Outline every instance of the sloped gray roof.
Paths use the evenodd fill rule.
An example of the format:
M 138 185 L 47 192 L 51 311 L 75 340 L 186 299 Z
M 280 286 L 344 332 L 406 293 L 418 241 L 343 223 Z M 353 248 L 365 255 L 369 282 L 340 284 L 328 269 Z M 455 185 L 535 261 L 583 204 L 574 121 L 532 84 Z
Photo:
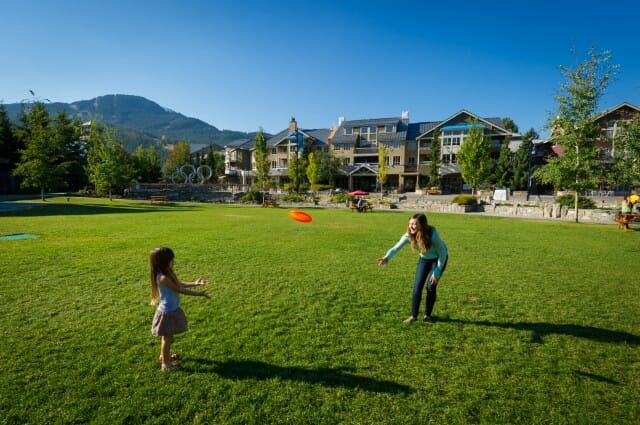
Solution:
M 409 124 L 407 134 L 407 140 L 415 140 L 421 135 L 429 131 L 441 123 L 439 122 L 421 122 L 417 123 L 413 123 Z
M 343 127 L 353 127 L 376 126 L 385 125 L 389 124 L 394 125 L 403 120 L 399 117 L 391 117 L 389 118 L 375 118 L 369 119 L 349 120 L 345 121 L 340 125 Z
M 331 129 L 298 129 L 298 131 L 314 139 L 314 145 L 323 144 L 328 144 L 328 138 L 331 132 Z M 281 131 L 267 140 L 267 144 L 270 148 L 281 142 L 290 135 L 288 127 L 287 129 Z
M 385 118 L 365 119 L 344 121 L 337 129 L 332 141 L 332 143 L 350 144 L 354 144 L 359 136 L 354 134 L 348 135 L 344 134 L 343 128 L 358 128 L 372 126 L 395 125 L 397 130 L 393 133 L 378 133 L 377 138 L 379 142 L 387 142 L 402 141 L 406 140 L 409 125 L 399 117 L 394 117 L 390 118 Z
M 329 129 L 313 129 L 309 130 L 300 130 L 303 132 L 307 134 L 311 137 L 315 139 L 314 145 L 315 144 L 327 144 L 328 142 L 329 135 L 331 134 L 331 130 Z
M 245 149 L 249 149 L 254 146 L 254 141 L 250 139 L 240 139 L 229 142 L 225 146 L 225 148 Z

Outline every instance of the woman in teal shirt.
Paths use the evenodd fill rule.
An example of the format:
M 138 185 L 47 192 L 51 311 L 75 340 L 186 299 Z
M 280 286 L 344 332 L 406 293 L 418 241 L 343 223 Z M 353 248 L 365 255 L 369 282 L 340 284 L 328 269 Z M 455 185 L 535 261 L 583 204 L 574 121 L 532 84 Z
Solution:
M 393 247 L 382 257 L 377 259 L 380 265 L 386 265 L 391 258 L 407 243 L 411 243 L 412 251 L 419 250 L 419 258 L 416 270 L 413 292 L 411 315 L 402 322 L 408 324 L 415 322 L 418 316 L 420 303 L 424 286 L 428 278 L 425 313 L 422 321 L 427 322 L 433 321 L 431 316 L 436 299 L 436 293 L 437 285 L 445 270 L 448 258 L 448 248 L 434 227 L 429 225 L 425 215 L 419 213 L 413 215 L 408 222 L 407 231 Z

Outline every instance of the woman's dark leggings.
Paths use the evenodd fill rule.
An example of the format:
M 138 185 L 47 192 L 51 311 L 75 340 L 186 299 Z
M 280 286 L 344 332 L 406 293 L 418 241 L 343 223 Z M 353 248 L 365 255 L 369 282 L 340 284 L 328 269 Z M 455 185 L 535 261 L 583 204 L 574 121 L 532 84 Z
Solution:
M 423 290 L 426 280 L 430 276 L 432 269 L 436 266 L 438 259 L 425 259 L 419 256 L 415 277 L 412 300 L 412 310 L 411 315 L 417 318 L 419 313 L 419 308 Z M 429 282 L 427 286 L 426 305 L 425 314 L 430 317 L 436 300 L 436 293 L 437 285 L 433 285 Z M 440 276 L 441 278 L 443 276 L 448 260 L 448 256 L 442 268 Z

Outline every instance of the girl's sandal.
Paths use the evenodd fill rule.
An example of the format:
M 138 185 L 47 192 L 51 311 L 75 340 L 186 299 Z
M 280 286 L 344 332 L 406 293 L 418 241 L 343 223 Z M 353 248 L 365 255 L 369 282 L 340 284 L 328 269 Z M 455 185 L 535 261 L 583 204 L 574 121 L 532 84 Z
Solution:
M 173 362 L 173 363 L 169 365 L 165 365 L 163 364 L 161 368 L 162 371 L 176 371 L 180 369 L 181 367 L 179 362 Z
M 171 354 L 171 359 L 176 361 L 179 360 L 180 360 L 180 356 L 177 354 Z M 161 355 L 158 359 L 159 362 L 162 362 L 162 357 Z

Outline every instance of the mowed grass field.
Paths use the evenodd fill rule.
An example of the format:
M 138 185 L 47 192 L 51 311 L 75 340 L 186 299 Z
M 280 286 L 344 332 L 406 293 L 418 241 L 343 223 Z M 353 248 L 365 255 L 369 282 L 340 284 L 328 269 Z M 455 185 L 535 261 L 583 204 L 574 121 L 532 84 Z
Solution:
M 0 424 L 111 424 L 115 423 L 238 424 L 636 424 L 640 422 L 640 231 L 621 232 L 614 226 L 428 213 L 430 223 L 437 227 L 450 249 L 449 265 L 439 285 L 434 324 L 401 324 L 408 315 L 417 255 L 407 246 L 384 268 L 375 261 L 402 236 L 411 211 L 394 211 L 360 214 L 340 209 L 308 209 L 314 220 L 306 225 L 287 218 L 287 209 L 199 204 L 151 205 L 147 202 L 55 198 L 32 210 L 0 212 L 0 235 L 23 233 L 40 235 L 35 239 L 0 240 Z M 176 272 L 181 279 L 208 278 L 211 298 L 181 297 L 191 330 L 175 337 L 173 350 L 182 355 L 182 371 L 161 373 L 158 361 L 160 342 L 149 333 L 154 307 L 149 304 L 148 252 L 156 246 L 170 246 L 176 253 Z

